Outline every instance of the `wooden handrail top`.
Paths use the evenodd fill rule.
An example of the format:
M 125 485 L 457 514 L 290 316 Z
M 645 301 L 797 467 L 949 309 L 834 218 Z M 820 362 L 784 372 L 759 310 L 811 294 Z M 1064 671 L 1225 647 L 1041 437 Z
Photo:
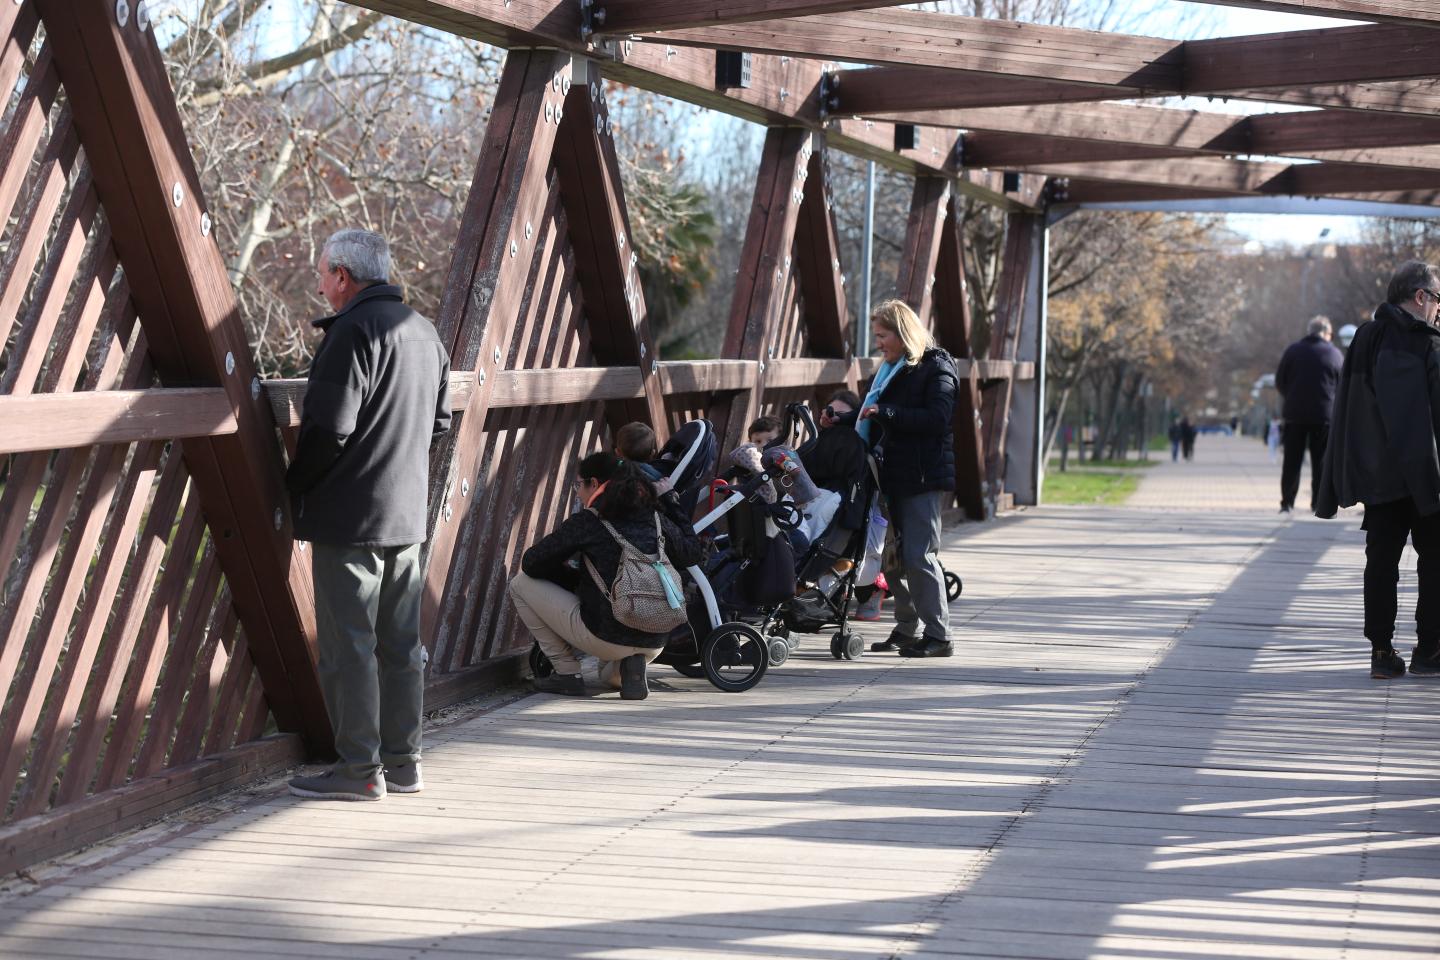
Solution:
M 0 454 L 67 449 L 102 444 L 221 436 L 237 433 L 237 422 L 225 390 L 218 388 L 160 388 L 136 390 L 83 391 L 0 397 Z
M 633 367 L 578 367 L 572 368 L 509 370 L 496 373 L 489 403 L 492 409 L 634 399 L 644 397 L 640 370 Z M 758 362 L 742 360 L 660 361 L 657 372 L 665 395 L 738 392 L 751 388 L 758 374 Z M 853 361 L 836 358 L 790 358 L 768 361 L 766 383 L 772 389 L 845 384 L 852 362 L 861 381 L 872 375 L 879 365 L 879 358 L 867 357 Z M 277 424 L 283 428 L 299 426 L 306 381 L 302 379 L 271 379 L 262 384 Z M 955 361 L 961 377 L 968 377 L 973 364 L 980 380 L 1034 379 L 1034 363 L 959 359 Z M 468 408 L 476 386 L 475 373 L 454 371 L 450 377 L 452 409 L 458 412 Z

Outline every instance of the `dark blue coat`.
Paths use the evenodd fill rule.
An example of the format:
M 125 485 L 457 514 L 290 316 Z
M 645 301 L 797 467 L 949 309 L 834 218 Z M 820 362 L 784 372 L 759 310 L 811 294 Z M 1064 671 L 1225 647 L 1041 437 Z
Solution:
M 1302 424 L 1328 424 L 1331 420 L 1336 390 L 1340 381 L 1343 357 L 1339 350 L 1319 335 L 1309 335 L 1290 345 L 1283 355 L 1275 376 L 1276 388 L 1283 397 L 1282 417 L 1286 422 Z
M 903 367 L 894 375 L 879 398 L 874 422 L 881 427 L 878 446 L 882 451 L 879 486 L 888 498 L 905 497 L 931 491 L 954 491 L 956 484 L 956 470 L 953 446 L 953 423 L 958 383 L 958 375 L 952 358 L 944 349 L 932 348 L 925 353 L 917 364 Z

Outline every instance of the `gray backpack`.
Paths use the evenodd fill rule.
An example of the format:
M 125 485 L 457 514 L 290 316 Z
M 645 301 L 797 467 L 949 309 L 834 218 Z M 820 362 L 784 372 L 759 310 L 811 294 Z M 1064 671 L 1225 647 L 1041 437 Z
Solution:
M 686 622 L 687 617 L 678 572 L 665 555 L 665 540 L 659 514 L 655 515 L 657 551 L 653 557 L 641 551 L 628 541 L 608 522 L 596 513 L 596 517 L 622 550 L 613 583 L 607 587 L 593 563 L 585 556 L 584 563 L 599 590 L 608 599 L 617 622 L 638 631 L 655 634 L 668 633 Z

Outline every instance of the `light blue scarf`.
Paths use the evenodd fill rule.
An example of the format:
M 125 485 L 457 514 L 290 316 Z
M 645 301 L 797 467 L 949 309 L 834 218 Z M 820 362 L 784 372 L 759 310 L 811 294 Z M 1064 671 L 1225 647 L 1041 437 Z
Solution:
M 867 393 L 861 405 L 861 410 L 878 403 L 879 398 L 890 381 L 894 376 L 904 365 L 903 359 L 892 362 L 886 362 L 881 365 L 874 376 L 871 388 Z M 868 445 L 870 442 L 871 420 L 859 420 L 856 425 L 856 430 Z

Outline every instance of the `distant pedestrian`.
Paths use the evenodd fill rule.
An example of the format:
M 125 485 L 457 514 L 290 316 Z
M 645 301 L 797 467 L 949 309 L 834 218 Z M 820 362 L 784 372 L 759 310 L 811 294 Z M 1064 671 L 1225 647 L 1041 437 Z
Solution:
M 1199 431 L 1191 422 L 1187 416 L 1180 422 L 1181 432 L 1182 454 L 1187 462 L 1193 460 L 1195 443 Z
M 1308 449 L 1311 463 L 1311 508 L 1317 503 L 1324 454 L 1329 434 L 1335 393 L 1340 379 L 1343 356 L 1331 343 L 1331 323 L 1327 317 L 1317 316 L 1308 322 L 1306 336 L 1292 344 L 1284 351 L 1275 375 L 1275 387 L 1283 397 L 1281 438 L 1283 445 L 1280 512 L 1292 512 L 1298 491 L 1302 464 Z
M 404 303 L 401 288 L 388 283 L 391 259 L 385 238 L 366 230 L 337 231 L 325 244 L 318 263 L 319 291 L 335 313 L 313 323 L 325 333 L 311 364 L 296 452 L 285 478 L 294 503 L 295 537 L 311 544 L 321 688 L 333 727 L 339 762 L 325 774 L 292 778 L 288 788 L 296 796 L 332 800 L 382 800 L 388 792 L 413 793 L 422 789 L 420 762 L 424 655 L 419 630 L 423 575 L 420 547 L 426 539 L 431 439 L 449 429 L 448 356 L 432 323 Z
M 1178 462 L 1184 435 L 1184 432 L 1180 422 L 1176 421 L 1171 424 L 1168 431 L 1168 438 L 1171 444 L 1172 462 Z
M 1360 327 L 1344 359 L 1316 510 L 1318 517 L 1333 517 L 1341 505 L 1365 504 L 1366 562 L 1364 577 L 1364 632 L 1372 647 L 1371 678 L 1392 679 L 1404 675 L 1406 664 L 1393 648 L 1397 601 L 1398 564 L 1408 538 L 1416 551 L 1419 586 L 1415 615 L 1417 640 L 1409 667 L 1415 675 L 1440 675 L 1440 464 L 1436 444 L 1440 429 L 1440 333 L 1434 326 L 1440 301 L 1440 268 L 1413 260 L 1398 267 L 1389 284 L 1387 302 L 1378 306 L 1373 319 Z
M 1281 421 L 1277 418 L 1271 418 L 1267 424 L 1266 439 L 1270 460 L 1273 464 L 1278 458 L 1281 443 L 1282 431 Z

